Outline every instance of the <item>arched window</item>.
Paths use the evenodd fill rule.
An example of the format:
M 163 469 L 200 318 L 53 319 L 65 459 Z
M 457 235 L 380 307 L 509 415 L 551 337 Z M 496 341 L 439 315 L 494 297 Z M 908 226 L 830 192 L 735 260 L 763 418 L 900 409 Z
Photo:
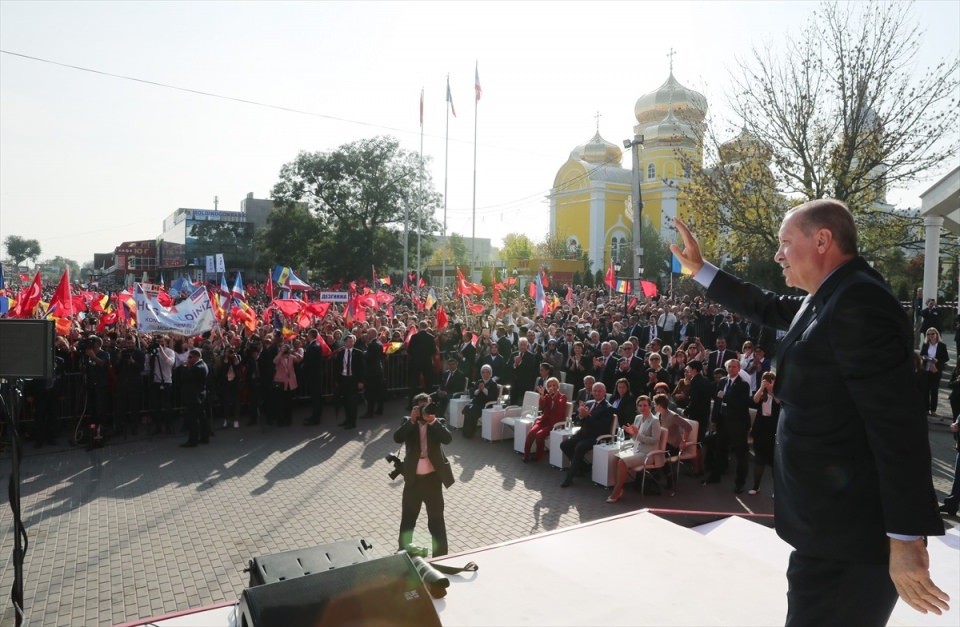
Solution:
M 647 179 L 651 181 L 656 178 L 656 168 L 654 164 L 649 164 L 647 170 Z
M 611 239 L 610 258 L 614 261 L 618 260 L 622 261 L 626 259 L 627 247 L 627 242 L 624 236 L 615 235 Z

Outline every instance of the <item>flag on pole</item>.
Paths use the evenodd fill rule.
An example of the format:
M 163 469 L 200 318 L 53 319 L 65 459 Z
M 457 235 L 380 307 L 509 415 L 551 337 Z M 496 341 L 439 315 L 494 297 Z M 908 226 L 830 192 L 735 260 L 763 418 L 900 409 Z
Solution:
M 481 98 L 482 94 L 482 90 L 479 77 L 478 70 L 478 61 L 475 67 L 475 98 L 478 103 Z
M 537 274 L 535 280 L 535 292 L 536 314 L 538 316 L 544 315 L 544 311 L 546 307 L 546 300 L 542 282 L 540 274 Z
M 74 314 L 75 313 L 69 277 L 69 269 L 65 267 L 64 272 L 51 300 L 47 311 L 47 315 L 54 315 L 59 318 L 63 318 Z
M 267 282 L 265 288 L 265 292 L 272 302 L 274 298 L 274 288 L 272 278 L 272 273 L 270 273 L 267 278 Z
M 234 285 L 232 289 L 232 295 L 233 297 L 245 302 L 246 300 L 246 295 L 240 272 L 238 271 L 236 276 Z
M 419 115 L 420 127 L 423 128 L 424 116 L 424 92 L 423 87 L 421 90 L 419 108 Z
M 444 310 L 442 305 L 440 305 L 437 312 L 436 316 L 437 328 L 438 331 L 442 330 L 447 327 L 449 320 L 447 315 Z
M 614 289 L 616 280 L 613 262 L 611 261 L 605 276 L 604 282 L 611 290 Z
M 455 118 L 456 116 L 455 108 L 453 102 L 449 82 L 449 77 L 447 77 L 446 97 L 446 101 L 449 103 L 451 112 Z
M 615 284 L 614 291 L 618 293 L 630 293 L 631 289 L 630 281 L 625 279 L 616 279 Z
M 652 298 L 656 297 L 658 292 L 656 284 L 650 281 L 644 280 L 640 280 L 640 286 L 645 297 L 648 298 Z

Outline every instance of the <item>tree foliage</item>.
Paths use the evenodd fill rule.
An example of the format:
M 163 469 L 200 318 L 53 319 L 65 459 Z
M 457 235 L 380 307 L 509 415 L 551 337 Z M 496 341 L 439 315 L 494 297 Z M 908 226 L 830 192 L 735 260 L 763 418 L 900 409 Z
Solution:
M 525 234 L 509 233 L 503 237 L 503 246 L 501 250 L 501 259 L 506 260 L 527 260 L 533 258 L 535 253 L 535 245 Z
M 733 254 L 754 261 L 771 257 L 776 247 L 776 231 L 786 209 L 801 202 L 826 197 L 842 200 L 850 207 L 858 223 L 862 253 L 874 262 L 886 258 L 897 246 L 918 247 L 923 238 L 915 212 L 896 211 L 886 203 L 886 189 L 911 185 L 954 159 L 958 148 L 957 126 L 960 61 L 948 58 L 929 68 L 917 68 L 916 55 L 924 37 L 911 20 L 909 3 L 872 2 L 861 4 L 823 3 L 796 37 L 788 38 L 780 49 L 756 48 L 733 72 L 734 89 L 728 98 L 741 133 L 735 140 L 721 145 L 715 126 L 701 129 L 707 169 L 698 171 L 699 164 L 687 161 L 694 171 L 692 184 L 683 188 L 698 235 L 711 255 Z M 731 128 L 720 130 L 729 137 Z
M 268 270 L 278 263 L 295 268 L 300 268 L 307 264 L 313 257 L 317 240 L 320 234 L 320 226 L 318 220 L 310 212 L 304 203 L 296 203 L 291 205 L 278 207 L 268 215 L 266 228 L 258 232 L 255 244 L 257 255 L 257 267 L 262 270 Z
M 77 261 L 59 256 L 57 256 L 52 259 L 44 260 L 40 262 L 41 267 L 50 272 L 59 275 L 63 273 L 64 269 L 69 269 L 71 280 L 79 279 L 81 275 L 81 269 L 80 265 Z
M 301 152 L 294 161 L 284 165 L 272 193 L 275 204 L 289 208 L 302 202 L 316 222 L 317 232 L 313 247 L 297 241 L 298 249 L 288 254 L 307 257 L 311 266 L 328 278 L 362 276 L 370 273 L 370 266 L 399 267 L 402 262 L 402 238 L 405 210 L 409 218 L 410 250 L 415 250 L 418 223 L 425 244 L 437 225 L 432 216 L 439 205 L 440 195 L 434 192 L 428 169 L 424 169 L 423 195 L 420 194 L 420 154 L 401 149 L 398 141 L 390 137 L 376 137 L 346 144 L 331 152 Z
M 37 239 L 29 239 L 16 235 L 10 235 L 4 241 L 4 245 L 8 256 L 15 265 L 19 266 L 23 261 L 28 260 L 36 261 L 41 253 L 41 248 Z

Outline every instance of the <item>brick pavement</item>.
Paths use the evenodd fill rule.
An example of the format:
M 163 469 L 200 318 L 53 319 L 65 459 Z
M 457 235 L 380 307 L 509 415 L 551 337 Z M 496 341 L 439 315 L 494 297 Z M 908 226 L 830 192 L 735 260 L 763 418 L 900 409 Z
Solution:
M 98 451 L 27 449 L 22 468 L 22 509 L 30 543 L 24 571 L 26 608 L 30 625 L 104 625 L 237 598 L 247 579 L 242 571 L 250 557 L 340 540 L 364 538 L 374 545 L 374 556 L 390 554 L 395 547 L 402 483 L 388 481 L 385 455 L 396 450 L 391 434 L 403 412 L 401 400 L 387 403 L 387 417 L 361 420 L 357 432 L 340 431 L 330 408 L 320 427 L 247 427 L 218 431 L 210 447 L 179 449 L 180 438 L 120 441 Z M 457 482 L 446 494 L 447 523 L 452 553 L 648 506 L 653 507 L 770 513 L 773 506 L 768 477 L 761 496 L 734 495 L 729 477 L 721 484 L 704 487 L 684 476 L 677 496 L 642 497 L 630 491 L 616 506 L 604 503 L 608 492 L 582 478 L 570 489 L 560 489 L 561 473 L 545 464 L 522 464 L 509 441 L 462 440 L 457 433 L 447 449 Z M 13 579 L 11 519 L 4 492 L 0 513 L 0 625 L 14 624 L 7 594 Z M 935 482 L 940 496 L 948 489 L 953 465 L 952 439 L 944 421 L 930 420 Z M 424 513 L 414 541 L 429 546 Z M 9 455 L 0 458 L 5 477 Z M 302 407 L 294 424 L 298 426 L 306 410 Z

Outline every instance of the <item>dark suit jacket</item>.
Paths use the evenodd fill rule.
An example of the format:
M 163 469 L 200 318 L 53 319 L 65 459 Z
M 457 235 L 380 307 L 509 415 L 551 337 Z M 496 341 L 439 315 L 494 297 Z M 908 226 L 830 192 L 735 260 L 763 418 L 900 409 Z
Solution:
M 200 406 L 205 402 L 207 394 L 206 389 L 206 383 L 208 376 L 208 369 L 206 364 L 201 360 L 199 360 L 191 366 L 185 368 L 183 379 L 183 400 L 185 405 L 190 406 Z
M 383 344 L 377 339 L 375 339 L 367 345 L 363 360 L 364 373 L 367 380 L 375 380 L 383 377 L 383 364 L 385 357 Z
M 499 354 L 495 356 L 488 354 L 480 359 L 478 365 L 478 372 L 485 365 L 491 365 L 492 376 L 498 380 L 503 380 L 506 364 L 505 358 Z
M 701 423 L 701 427 L 705 427 L 710 414 L 710 404 L 715 387 L 713 381 L 701 375 L 695 375 L 691 381 L 689 393 L 690 400 L 687 407 L 686 416 Z M 700 429 L 699 437 L 704 437 L 703 428 Z
M 437 352 L 436 337 L 427 331 L 418 331 L 412 335 L 407 350 L 411 362 L 421 366 L 432 366 L 433 362 L 433 356 Z
M 944 534 L 931 477 L 931 458 L 926 420 L 915 387 L 903 383 L 914 379 L 913 329 L 906 315 L 883 279 L 862 258 L 855 258 L 832 273 L 810 298 L 808 310 L 791 326 L 803 300 L 800 296 L 780 296 L 744 282 L 720 270 L 706 295 L 759 323 L 779 328 L 791 328 L 779 347 L 775 394 L 782 402 L 777 438 L 775 486 L 777 498 L 776 527 L 778 534 L 802 553 L 823 558 L 879 563 L 887 562 L 889 543 L 886 533 L 925 535 Z
M 444 421 L 438 418 L 431 424 L 427 426 L 427 455 L 445 487 L 449 488 L 454 482 L 452 471 L 441 448 L 441 444 L 449 444 L 452 440 L 452 436 Z M 404 478 L 408 481 L 414 479 L 421 452 L 420 443 L 419 425 L 413 423 L 408 419 L 404 418 L 402 424 L 393 434 L 394 442 L 405 444 L 405 455 L 402 465 Z
M 351 352 L 351 364 L 350 369 L 352 377 L 359 382 L 364 380 L 365 367 L 364 353 L 355 346 Z M 342 378 L 342 374 L 344 365 L 344 361 L 347 349 L 343 349 L 337 353 L 335 360 L 335 373 L 338 379 Z
M 571 438 L 577 440 L 588 439 L 595 440 L 600 436 L 610 434 L 615 413 L 614 408 L 605 400 L 598 402 L 591 400 L 586 404 L 590 409 L 589 414 L 584 418 L 579 418 L 580 431 Z M 574 408 L 574 417 L 579 416 L 577 408 Z
M 729 377 L 720 381 L 717 389 L 725 391 L 723 398 L 719 400 L 720 410 L 718 414 L 720 428 L 730 430 L 735 429 L 744 433 L 749 429 L 750 420 L 749 411 L 751 404 L 750 385 L 738 375 L 728 387 Z
M 936 354 L 936 365 L 939 374 L 943 374 L 947 366 L 949 359 L 947 347 L 943 341 L 937 343 Z M 920 355 L 922 359 L 927 358 L 929 346 L 929 342 L 924 342 L 920 351 Z M 924 360 L 923 365 L 925 371 L 926 369 L 926 363 Z
M 466 391 L 467 383 L 467 379 L 463 372 L 457 370 L 452 373 L 448 371 L 439 375 L 439 388 L 447 393 L 448 399 L 457 393 L 461 393 Z
M 611 354 L 607 360 L 606 365 L 596 368 L 594 375 L 597 381 L 605 384 L 608 393 L 613 393 L 616 381 L 620 378 L 618 365 L 620 360 L 618 356 Z M 603 359 L 602 354 L 597 358 Z
M 496 401 L 499 395 L 499 385 L 494 377 L 488 384 L 484 385 L 485 391 L 480 391 L 479 386 L 483 379 L 478 379 L 473 385 L 470 390 L 471 400 L 470 408 L 478 414 L 482 411 L 486 404 L 490 402 Z
M 509 374 L 511 385 L 511 401 L 518 398 L 522 400 L 524 391 L 532 391 L 538 374 L 539 366 L 539 362 L 533 354 L 527 351 L 521 354 L 517 351 L 508 359 L 506 369 Z M 520 366 L 515 366 L 515 359 L 517 355 L 521 355 Z
M 704 364 L 705 368 L 703 375 L 712 379 L 714 370 L 718 367 L 725 368 L 724 364 L 730 359 L 737 359 L 737 353 L 729 348 L 724 350 L 724 351 L 718 363 L 718 357 L 720 354 L 718 350 L 714 350 L 709 353 L 707 364 Z

